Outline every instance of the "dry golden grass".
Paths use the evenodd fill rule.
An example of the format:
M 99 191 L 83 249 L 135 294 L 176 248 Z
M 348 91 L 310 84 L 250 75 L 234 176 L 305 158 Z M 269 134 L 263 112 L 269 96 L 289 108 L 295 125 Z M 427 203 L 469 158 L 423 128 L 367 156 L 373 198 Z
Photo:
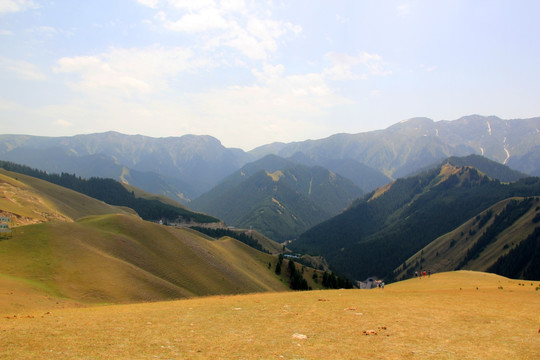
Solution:
M 414 279 L 388 286 L 383 290 L 340 290 L 293 293 L 272 293 L 230 296 L 218 296 L 167 302 L 82 308 L 34 312 L 4 315 L 0 319 L 0 358 L 5 359 L 461 359 L 537 359 L 540 352 L 540 336 L 537 332 L 540 312 L 540 291 L 536 291 L 537 282 L 508 280 L 494 275 L 470 272 L 436 274 L 427 279 Z M 374 330 L 377 335 L 363 335 L 366 330 Z

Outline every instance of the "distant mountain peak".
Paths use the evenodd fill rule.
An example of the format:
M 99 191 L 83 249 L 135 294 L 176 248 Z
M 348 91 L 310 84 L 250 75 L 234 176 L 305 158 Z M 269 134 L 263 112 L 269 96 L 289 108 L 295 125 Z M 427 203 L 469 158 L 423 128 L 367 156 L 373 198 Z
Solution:
M 476 184 L 483 182 L 488 180 L 488 177 L 483 173 L 477 169 L 471 166 L 455 166 L 448 162 L 441 167 L 441 169 L 439 177 L 440 181 L 435 185 L 438 185 L 444 182 L 449 180 L 450 178 L 458 180 L 455 185 L 458 186 Z
M 422 125 L 429 124 L 433 124 L 434 122 L 435 121 L 431 119 L 426 117 L 413 117 L 415 118 L 406 119 L 399 122 L 398 124 L 420 125 L 421 123 Z

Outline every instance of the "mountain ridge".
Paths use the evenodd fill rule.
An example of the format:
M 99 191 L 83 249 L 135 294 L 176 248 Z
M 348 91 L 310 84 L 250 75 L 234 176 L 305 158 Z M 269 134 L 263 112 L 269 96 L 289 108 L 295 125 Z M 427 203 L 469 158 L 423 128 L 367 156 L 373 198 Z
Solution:
M 506 120 L 493 116 L 470 115 L 454 120 L 433 121 L 427 118 L 414 118 L 397 123 L 385 129 L 353 134 L 334 134 L 322 139 L 263 145 L 247 152 L 240 149 L 226 148 L 216 139 L 207 135 L 186 135 L 178 137 L 153 138 L 141 135 L 126 135 L 114 132 L 54 138 L 23 135 L 0 135 L 0 158 L 54 172 L 68 172 L 84 176 L 76 166 L 76 162 L 82 157 L 99 155 L 103 158 L 94 157 L 95 176 L 120 178 L 127 173 L 132 173 L 132 178 L 123 178 L 131 184 L 147 191 L 166 195 L 186 204 L 191 200 L 209 190 L 224 178 L 248 163 L 271 153 L 285 158 L 296 157 L 296 161 L 302 161 L 295 154 L 302 153 L 307 165 L 313 165 L 314 159 L 320 165 L 351 179 L 366 192 L 383 185 L 382 181 L 387 181 L 408 175 L 451 156 L 481 155 L 531 175 L 540 175 L 540 117 Z M 351 173 L 344 174 L 351 165 L 332 168 L 331 164 L 338 161 L 355 161 L 358 169 Z M 66 156 L 55 161 L 55 152 L 48 150 L 55 147 L 64 149 Z M 371 168 L 380 175 L 373 174 L 375 181 L 361 182 L 367 173 L 371 173 Z M 40 158 L 45 160 L 48 155 L 52 163 L 44 161 L 30 163 L 32 158 Z M 22 148 L 28 152 L 25 158 L 15 150 Z

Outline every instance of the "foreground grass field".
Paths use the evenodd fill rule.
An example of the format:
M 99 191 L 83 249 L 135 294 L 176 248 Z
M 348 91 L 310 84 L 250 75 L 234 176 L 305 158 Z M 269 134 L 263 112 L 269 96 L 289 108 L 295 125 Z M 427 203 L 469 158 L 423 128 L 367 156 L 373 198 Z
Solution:
M 42 309 L 3 314 L 0 319 L 0 359 L 461 359 L 538 359 L 540 352 L 539 318 L 540 314 L 540 282 L 511 280 L 490 274 L 463 271 L 461 272 L 434 274 L 431 278 L 413 279 L 390 285 L 384 289 L 362 290 L 342 290 L 219 296 L 164 302 L 48 310 Z

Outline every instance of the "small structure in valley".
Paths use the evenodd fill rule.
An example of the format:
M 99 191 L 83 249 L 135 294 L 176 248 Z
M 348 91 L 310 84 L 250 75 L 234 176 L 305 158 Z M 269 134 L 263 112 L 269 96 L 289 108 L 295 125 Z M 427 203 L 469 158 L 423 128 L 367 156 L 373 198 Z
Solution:
M 11 233 L 10 224 L 11 220 L 10 217 L 6 216 L 0 216 L 0 237 L 11 237 Z

